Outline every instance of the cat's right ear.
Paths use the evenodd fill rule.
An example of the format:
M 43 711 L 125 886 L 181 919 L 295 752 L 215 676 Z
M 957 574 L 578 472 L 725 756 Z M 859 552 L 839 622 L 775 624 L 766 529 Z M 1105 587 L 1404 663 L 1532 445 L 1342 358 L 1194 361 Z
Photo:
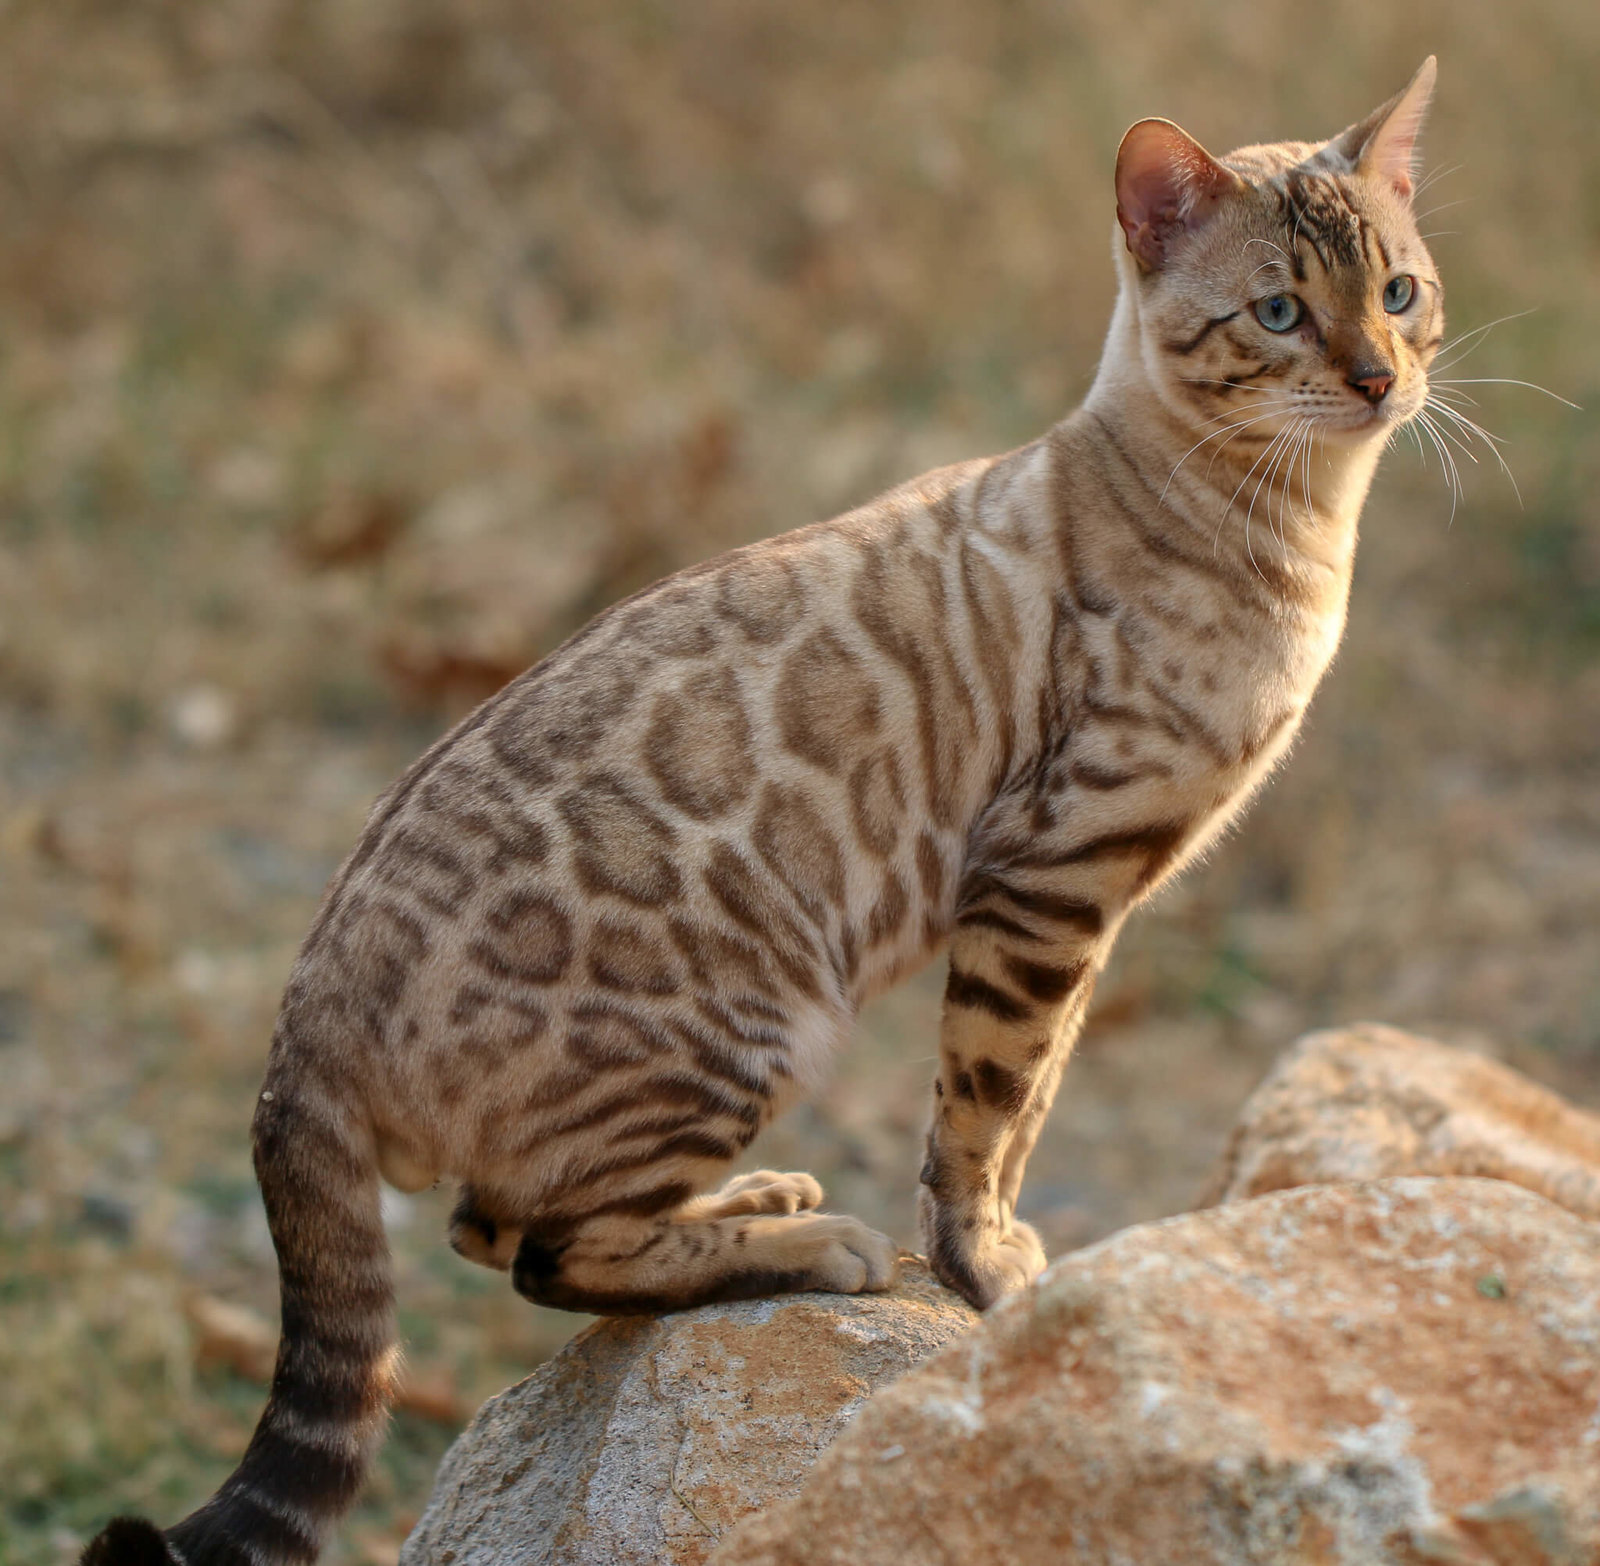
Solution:
M 1414 190 L 1416 146 L 1432 96 L 1437 76 L 1437 58 L 1430 54 L 1403 90 L 1365 119 L 1345 131 L 1332 143 L 1358 171 L 1367 172 L 1387 181 L 1403 200 L 1410 201 Z
M 1128 249 L 1147 270 L 1158 270 L 1168 261 L 1176 245 L 1208 221 L 1222 197 L 1243 186 L 1243 180 L 1212 158 L 1199 143 L 1171 121 L 1153 118 L 1138 122 L 1123 136 L 1116 167 L 1117 217 L 1127 237 Z

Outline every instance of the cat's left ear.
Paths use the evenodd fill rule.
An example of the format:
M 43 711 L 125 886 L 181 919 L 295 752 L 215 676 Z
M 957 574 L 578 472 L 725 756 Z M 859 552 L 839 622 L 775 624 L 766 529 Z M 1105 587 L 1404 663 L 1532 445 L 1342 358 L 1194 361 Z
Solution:
M 1364 120 L 1344 131 L 1333 143 L 1357 171 L 1385 180 L 1402 199 L 1410 200 L 1414 186 L 1416 146 L 1436 81 L 1436 57 L 1430 55 L 1402 91 Z
M 1148 270 L 1159 270 L 1182 240 L 1202 227 L 1225 195 L 1244 186 L 1241 179 L 1210 156 L 1202 146 L 1174 123 L 1163 119 L 1146 119 L 1135 124 L 1125 135 L 1118 152 L 1115 177 L 1118 219 L 1125 233 L 1129 249 Z

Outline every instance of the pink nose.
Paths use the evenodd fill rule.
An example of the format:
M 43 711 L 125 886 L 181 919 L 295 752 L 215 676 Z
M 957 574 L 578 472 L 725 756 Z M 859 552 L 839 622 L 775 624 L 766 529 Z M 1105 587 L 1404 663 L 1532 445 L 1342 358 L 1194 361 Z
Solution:
M 1382 370 L 1372 370 L 1365 367 L 1360 367 L 1348 377 L 1348 384 L 1360 390 L 1371 405 L 1380 404 L 1395 380 L 1393 374 Z

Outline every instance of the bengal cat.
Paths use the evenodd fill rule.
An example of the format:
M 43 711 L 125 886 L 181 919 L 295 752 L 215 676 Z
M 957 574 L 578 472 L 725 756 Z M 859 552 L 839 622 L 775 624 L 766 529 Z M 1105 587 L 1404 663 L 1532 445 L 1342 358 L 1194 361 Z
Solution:
M 1116 171 L 1120 292 L 1098 376 L 1083 406 L 1030 446 L 926 474 L 847 516 L 724 555 L 621 602 L 465 719 L 388 790 L 328 891 L 291 975 L 254 1121 L 255 1161 L 281 1265 L 283 1336 L 269 1403 L 239 1468 L 210 1502 L 165 1535 L 138 1519 L 116 1519 L 87 1550 L 86 1562 L 250 1566 L 313 1560 L 329 1522 L 357 1496 L 396 1371 L 394 1307 L 379 1188 L 460 1181 L 451 1242 L 536 1302 L 598 1313 L 651 1312 L 788 1290 L 879 1291 L 895 1278 L 895 1246 L 851 1217 L 827 1214 L 810 1175 L 758 1172 L 715 1184 L 768 1120 L 815 1087 L 865 999 L 948 947 L 950 962 L 921 1194 L 921 1225 L 936 1274 L 979 1308 L 1030 1282 L 1046 1263 L 1037 1235 L 1014 1215 L 1024 1168 L 1117 929 L 1134 905 L 1222 831 L 1287 747 L 1342 634 L 1359 511 L 1381 450 L 1422 405 L 1442 326 L 1441 289 L 1411 212 L 1413 150 L 1436 72 L 1431 57 L 1396 98 L 1328 143 L 1251 146 L 1216 160 L 1170 121 L 1142 120 L 1122 140 Z

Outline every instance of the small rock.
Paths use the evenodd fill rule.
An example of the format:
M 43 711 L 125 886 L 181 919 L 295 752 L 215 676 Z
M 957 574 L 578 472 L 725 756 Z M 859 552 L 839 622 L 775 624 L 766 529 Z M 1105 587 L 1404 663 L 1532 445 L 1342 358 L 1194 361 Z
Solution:
M 872 1399 L 795 1495 L 742 1525 L 711 1556 L 709 1566 L 1099 1566 L 1180 1561 L 1189 1566 L 1585 1566 L 1600 1558 L 1600 1317 L 1600 1231 L 1533 1193 L 1494 1179 L 1403 1179 L 1301 1188 L 1127 1230 L 1051 1266 L 1036 1286 L 994 1308 L 979 1328 Z M 1504 1298 L 1486 1298 L 1476 1283 L 1487 1275 L 1504 1279 Z
M 1209 1206 L 1297 1186 L 1410 1174 L 1490 1177 L 1524 1186 L 1586 1218 L 1600 1218 L 1600 1116 L 1585 1112 L 1502 1064 L 1387 1027 L 1372 1024 L 1310 1034 L 1286 1051 L 1246 1105 L 1200 1205 Z
M 125 1244 L 132 1238 L 135 1226 L 134 1209 L 126 1200 L 108 1193 L 91 1191 L 83 1194 L 80 1205 L 80 1222 L 84 1228 L 116 1242 Z
M 251 448 L 238 448 L 223 454 L 212 466 L 208 475 L 212 489 L 219 500 L 242 508 L 263 509 L 280 503 L 289 485 L 283 462 L 271 453 Z
M 303 564 L 314 569 L 350 567 L 380 559 L 387 554 L 407 525 L 410 510 L 400 498 L 384 491 L 348 487 L 334 489 L 300 519 L 289 535 L 289 547 Z
M 0 987 L 0 1046 L 18 1043 L 24 1037 L 28 1026 L 30 1007 L 28 996 L 21 990 Z
M 933 1282 L 919 1263 L 907 1262 L 895 1292 L 860 1296 L 806 1294 L 701 1308 L 666 1317 L 606 1320 L 588 1329 L 533 1376 L 490 1401 L 447 1455 L 428 1508 L 402 1551 L 401 1566 L 699 1566 L 733 1524 L 794 1491 L 870 1393 L 967 1331 L 979 1318 L 968 1306 Z M 880 1471 L 897 1472 L 883 1442 L 871 1455 Z
M 237 704 L 229 693 L 211 684 L 198 684 L 176 693 L 167 706 L 167 717 L 171 733 L 183 744 L 197 750 L 213 750 L 223 748 L 235 738 L 239 728 Z
M 205 997 L 217 989 L 221 975 L 220 964 L 212 954 L 198 948 L 186 948 L 175 956 L 171 965 L 171 978 L 176 987 L 187 995 Z

